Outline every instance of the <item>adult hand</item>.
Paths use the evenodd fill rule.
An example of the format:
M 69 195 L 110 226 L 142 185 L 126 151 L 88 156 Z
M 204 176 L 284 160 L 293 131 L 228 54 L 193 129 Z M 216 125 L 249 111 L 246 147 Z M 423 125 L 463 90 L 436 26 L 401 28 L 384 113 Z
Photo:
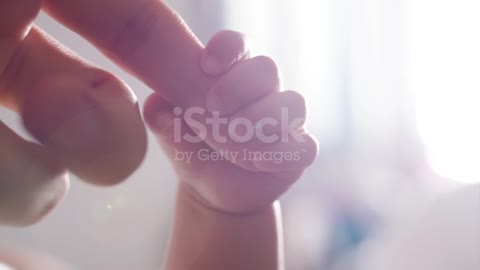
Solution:
M 188 91 L 205 89 L 215 78 L 210 75 L 225 69 L 208 50 L 204 50 L 202 46 L 175 13 L 160 0 L 107 0 L 103 1 L 89 0 L 4 0 L 0 12 L 0 104 L 20 114 L 27 129 L 40 143 L 26 142 L 0 122 L 0 224 L 15 225 L 27 225 L 37 221 L 56 205 L 68 189 L 67 169 L 86 181 L 100 185 L 111 185 L 124 180 L 136 169 L 143 159 L 146 149 L 146 136 L 135 95 L 120 79 L 77 56 L 32 23 L 41 8 L 54 18 L 88 40 L 113 60 L 157 91 L 167 100 L 174 101 L 185 97 Z M 228 56 L 231 51 L 228 46 L 214 51 Z M 201 70 L 201 66 L 211 74 L 206 74 Z

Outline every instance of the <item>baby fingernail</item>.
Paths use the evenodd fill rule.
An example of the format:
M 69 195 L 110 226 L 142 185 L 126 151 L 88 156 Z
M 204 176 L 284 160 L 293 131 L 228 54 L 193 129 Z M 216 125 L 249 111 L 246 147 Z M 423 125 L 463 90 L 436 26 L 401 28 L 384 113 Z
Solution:
M 215 89 L 211 89 L 207 94 L 206 96 L 205 103 L 206 109 L 210 112 L 222 112 L 223 110 L 223 104 L 224 104 L 221 100 L 220 96 L 217 93 L 219 92 Z
M 166 133 L 170 131 L 174 123 L 174 119 L 172 113 L 168 111 L 164 110 L 161 110 L 157 112 L 155 125 L 153 127 L 157 133 Z
M 206 46 L 202 61 L 202 67 L 207 74 L 212 75 L 219 75 L 229 70 L 233 64 L 243 58 L 248 57 L 249 52 L 248 48 L 247 41 L 244 35 L 238 32 L 230 31 L 221 31 L 214 35 L 210 40 Z
M 204 72 L 210 75 L 218 75 L 226 71 L 229 67 L 231 63 L 225 63 L 220 60 L 217 55 L 212 55 L 211 53 L 207 52 L 205 52 L 201 59 L 201 65 L 203 72 Z
M 145 120 L 152 131 L 157 134 L 163 134 L 170 131 L 174 125 L 175 119 L 175 115 L 180 115 L 182 111 L 179 107 L 172 108 L 163 98 L 155 94 L 150 96 L 145 105 L 144 116 Z

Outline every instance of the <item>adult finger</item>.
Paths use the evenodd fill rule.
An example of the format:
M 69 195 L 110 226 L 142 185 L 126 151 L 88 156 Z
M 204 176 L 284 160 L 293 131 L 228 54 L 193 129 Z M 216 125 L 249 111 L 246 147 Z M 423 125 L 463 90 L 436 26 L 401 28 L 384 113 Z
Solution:
M 39 83 L 25 101 L 22 113 L 25 125 L 36 138 L 58 156 L 67 167 L 82 179 L 98 185 L 112 185 L 127 178 L 139 165 L 143 159 L 146 149 L 146 142 L 144 126 L 138 114 L 138 105 L 117 91 L 121 89 L 129 89 L 108 77 L 99 80 L 97 84 L 91 85 L 89 82 L 73 76 L 68 74 L 59 74 Z
M 48 150 L 38 145 L 23 140 L 1 122 L 0 124 L 0 225 L 25 226 L 36 222 L 48 213 L 64 195 L 68 188 L 68 177 L 63 167 Z M 0 11 L 0 77 L 3 78 L 6 73 L 14 67 L 11 60 L 15 56 L 19 46 L 29 31 L 32 22 L 38 13 L 43 1 L 39 0 L 20 0 L 16 1 L 2 1 L 2 7 Z M 12 104 L 16 92 L 8 91 L 0 86 L 0 104 Z
M 12 60 L 17 54 L 18 48 L 22 41 L 28 33 L 31 27 L 31 24 L 40 10 L 43 0 L 21 0 L 17 1 L 11 0 L 2 1 L 2 7 L 0 10 L 0 76 L 3 76 L 7 69 L 11 69 L 12 64 Z M 5 93 L 5 90 L 0 88 L 0 104 L 6 105 L 9 93 Z
M 84 61 L 34 26 L 25 38 L 19 43 L 0 77 L 1 100 L 11 108 L 21 113 L 26 127 L 37 139 L 51 150 L 69 169 L 82 178 L 93 183 L 105 185 L 117 183 L 125 178 L 138 167 L 144 156 L 146 145 L 146 137 L 137 102 L 132 91 L 116 77 Z
M 106 0 L 102 1 L 92 0 L 48 0 L 44 8 L 49 14 L 87 39 L 103 51 L 115 61 L 134 74 L 155 90 L 159 91 L 170 104 L 180 105 L 184 108 L 194 106 L 204 105 L 204 96 L 214 80 L 202 71 L 199 62 L 203 49 L 201 44 L 184 23 L 167 5 L 164 1 L 152 0 Z
M 3 0 L 1 4 L 2 4 L 2 8 L 0 12 L 2 24 L 0 24 L 0 36 L 2 36 L 2 42 L 6 41 L 5 36 L 12 40 L 17 39 L 21 39 L 25 36 L 29 29 L 33 21 L 36 17 L 44 1 L 45 0 Z
M 2 123 L 0 121 L 0 148 L 2 151 L 0 157 L 0 225 L 8 225 L 23 226 L 35 223 L 48 213 L 63 197 L 68 189 L 68 177 L 62 165 L 53 156 L 47 149 L 36 144 L 28 142 L 22 139 Z

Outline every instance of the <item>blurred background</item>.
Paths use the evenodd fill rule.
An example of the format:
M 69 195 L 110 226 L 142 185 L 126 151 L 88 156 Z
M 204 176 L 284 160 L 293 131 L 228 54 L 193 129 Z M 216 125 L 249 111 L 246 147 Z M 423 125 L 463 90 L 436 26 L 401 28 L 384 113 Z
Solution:
M 477 119 L 480 114 L 479 98 L 480 84 L 480 16 L 480 2 L 464 0 L 243 0 L 170 0 L 171 4 L 185 19 L 202 41 L 207 41 L 216 31 L 227 28 L 244 32 L 250 37 L 254 55 L 265 54 L 275 58 L 283 72 L 285 89 L 296 89 L 306 96 L 309 112 L 309 128 L 320 140 L 320 158 L 303 178 L 283 199 L 287 257 L 287 269 L 304 270 L 316 269 L 339 270 L 414 269 L 404 266 L 384 268 L 398 250 L 397 239 L 415 220 L 430 203 L 452 192 L 480 184 L 480 126 Z M 175 188 L 175 177 L 165 158 L 152 139 L 148 156 L 141 169 L 126 184 L 110 189 L 97 189 L 72 178 L 72 190 L 63 204 L 43 222 L 28 229 L 0 229 L 0 242 L 50 252 L 81 269 L 102 270 L 159 269 L 170 226 Z M 142 103 L 151 91 L 138 81 L 115 66 L 85 41 L 42 14 L 36 21 L 42 28 L 82 56 L 119 75 L 133 87 Z M 455 221 L 469 225 L 474 224 L 468 211 L 480 206 L 480 193 L 469 194 L 478 198 L 455 208 L 453 203 L 443 204 L 452 207 L 452 213 L 444 221 Z M 464 255 L 462 247 L 480 256 L 480 233 L 472 235 L 459 228 L 474 245 L 460 242 L 455 250 Z M 27 137 L 14 114 L 1 110 L 0 118 Z M 439 225 L 434 222 L 422 230 L 427 232 Z M 433 234 L 425 236 L 437 239 L 439 235 Z M 442 255 L 434 252 L 431 258 Z M 411 260 L 410 255 L 400 261 Z

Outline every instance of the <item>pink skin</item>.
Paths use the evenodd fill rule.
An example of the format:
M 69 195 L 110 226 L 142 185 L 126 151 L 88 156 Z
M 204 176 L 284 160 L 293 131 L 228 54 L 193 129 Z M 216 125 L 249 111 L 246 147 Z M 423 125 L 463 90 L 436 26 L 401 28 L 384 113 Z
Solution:
M 145 119 L 160 143 L 172 160 L 186 194 L 200 203 L 223 213 L 246 214 L 270 205 L 298 179 L 308 165 L 312 164 L 317 152 L 317 145 L 313 137 L 304 132 L 303 126 L 297 126 L 297 132 L 305 138 L 305 144 L 296 142 L 269 144 L 256 141 L 241 146 L 258 151 L 287 151 L 306 150 L 298 162 L 284 162 L 280 167 L 270 163 L 256 163 L 254 168 L 244 168 L 246 164 L 239 164 L 229 161 L 208 162 L 192 159 L 191 164 L 173 160 L 173 149 L 181 151 L 196 151 L 202 148 L 213 149 L 205 142 L 197 144 L 185 143 L 174 143 L 172 127 L 172 106 L 157 94 L 153 94 L 145 105 Z M 204 72 L 212 77 L 223 73 L 219 85 L 223 86 L 210 91 L 231 92 L 240 98 L 219 102 L 225 109 L 237 108 L 232 112 L 222 111 L 231 118 L 244 117 L 254 122 L 264 117 L 280 119 L 279 108 L 286 107 L 292 113 L 292 117 L 305 118 L 305 107 L 302 96 L 292 91 L 282 92 L 278 91 L 280 85 L 276 70 L 265 70 L 263 65 L 251 65 L 247 59 L 249 55 L 243 35 L 233 32 L 221 32 L 212 39 L 201 58 L 201 66 Z M 46 269 L 65 270 L 70 268 L 47 257 L 35 255 L 24 251 L 0 250 L 0 260 L 17 269 Z M 263 85 L 270 92 L 255 91 L 256 87 L 244 92 L 243 86 Z M 234 150 L 240 146 L 229 140 L 229 142 L 221 146 Z M 272 128 L 268 130 L 269 134 L 281 134 L 281 129 Z M 272 62 L 269 58 L 257 58 L 261 61 Z M 219 95 L 208 93 L 210 98 Z
M 164 100 L 159 94 L 153 94 L 145 104 L 144 114 L 147 124 L 156 135 L 160 144 L 170 158 L 177 173 L 181 184 L 194 198 L 212 208 L 229 213 L 245 213 L 258 210 L 270 205 L 292 185 L 315 160 L 317 153 L 317 144 L 315 139 L 305 131 L 302 120 L 295 131 L 305 142 L 298 142 L 291 137 L 287 142 L 266 143 L 255 138 L 245 143 L 238 143 L 229 138 L 224 142 L 218 142 L 212 135 L 213 130 L 208 130 L 208 135 L 202 143 L 191 143 L 185 140 L 175 143 L 173 105 Z M 287 108 L 290 118 L 306 119 L 305 103 L 301 95 L 292 91 L 280 92 L 280 77 L 275 63 L 268 57 L 247 58 L 248 53 L 243 36 L 230 32 L 228 34 L 222 33 L 207 45 L 206 51 L 217 56 L 218 62 L 225 63 L 223 73 L 217 82 L 206 95 L 206 108 L 227 117 L 229 122 L 241 117 L 245 118 L 254 123 L 267 117 L 281 121 L 281 108 Z M 270 152 L 299 152 L 299 160 L 284 161 L 280 164 L 271 161 L 252 161 L 239 158 L 235 160 L 224 155 L 227 160 L 205 160 L 197 154 L 209 151 L 240 151 L 244 149 L 261 153 Z M 286 128 L 268 126 L 265 130 L 268 135 L 280 135 Z M 194 153 L 189 161 L 176 159 L 176 152 Z M 211 48 L 226 48 L 234 48 L 228 53 L 217 53 Z M 182 133 L 194 134 L 190 128 L 183 128 Z M 226 135 L 227 128 L 220 128 L 220 134 Z M 182 120 L 182 127 L 189 127 L 189 124 Z M 206 117 L 200 117 L 197 121 L 204 122 Z M 223 47 L 214 42 L 228 44 Z M 218 68 L 214 73 L 218 74 Z
M 8 6 L 0 10 L 2 20 L 0 35 L 8 37 L 8 42 L 2 45 L 2 64 L 7 68 L 2 80 L 0 103 L 13 109 L 22 116 L 25 127 L 44 146 L 38 167 L 54 168 L 45 172 L 43 181 L 56 181 L 60 187 L 52 191 L 55 195 L 45 199 L 39 198 L 34 201 L 47 203 L 21 222 L 29 224 L 44 215 L 62 196 L 67 187 L 65 179 L 57 177 L 67 169 L 89 182 L 101 185 L 113 185 L 125 180 L 142 162 L 146 148 L 146 136 L 136 99 L 131 90 L 121 80 L 76 56 L 31 23 L 41 8 L 57 20 L 85 38 L 120 66 L 134 75 L 154 90 L 171 105 L 178 106 L 184 110 L 195 106 L 219 111 L 222 115 L 233 117 L 232 112 L 251 120 L 278 116 L 281 107 L 287 107 L 293 116 L 304 118 L 303 98 L 292 92 L 279 94 L 280 80 L 275 62 L 265 56 L 248 59 L 248 52 L 243 36 L 233 32 L 225 32 L 213 38 L 205 49 L 179 17 L 162 1 L 147 0 L 143 1 L 115 0 L 53 1 L 24 0 L 8 2 Z M 301 169 L 311 162 L 315 148 L 305 144 L 301 165 L 283 163 L 281 167 L 270 162 L 248 162 L 226 163 L 244 169 L 245 173 L 251 174 L 265 172 L 265 181 L 279 169 L 288 169 L 289 174 L 300 175 Z M 255 141 L 240 145 L 229 140 L 223 143 L 210 136 L 204 142 L 213 149 L 237 150 L 243 148 L 251 151 L 266 148 L 273 150 L 299 148 L 291 143 L 261 145 Z M 221 198 L 215 204 L 222 208 L 243 209 L 256 208 L 257 202 L 242 206 L 233 204 L 224 207 Z M 33 174 L 14 169 L 13 174 L 19 174 L 29 182 L 37 181 Z M 214 194 L 211 187 L 216 185 L 196 185 L 195 190 Z M 24 142 L 17 140 L 26 154 L 37 150 Z M 264 196 L 266 203 L 284 191 L 285 186 L 271 196 Z M 231 179 L 231 171 L 219 171 L 217 175 Z M 17 135 L 5 128 L 0 127 L 10 138 Z M 13 54 L 17 47 L 28 53 Z M 13 55 L 24 55 L 26 59 L 16 59 Z M 292 177 L 285 179 L 282 171 L 282 180 L 289 183 Z M 21 159 L 18 164 L 24 164 L 29 159 Z M 302 134 L 313 145 L 310 136 Z M 235 188 L 235 184 L 226 182 L 230 188 Z M 13 154 L 21 148 L 15 146 Z M 109 16 L 104 16 L 107 9 Z M 251 191 L 245 188 L 244 193 Z
M 0 269 L 15 270 L 72 270 L 75 269 L 57 259 L 45 254 L 38 253 L 34 253 L 26 250 L 21 249 L 13 248 L 6 249 L 0 248 Z
M 293 141 L 286 143 L 263 143 L 255 140 L 246 144 L 240 145 L 232 141 L 222 144 L 214 142 L 210 144 L 206 142 L 195 144 L 185 142 L 175 143 L 173 139 L 172 121 L 173 121 L 172 107 L 158 94 L 153 94 L 145 104 L 144 113 L 147 123 L 156 135 L 159 142 L 171 159 L 180 180 L 182 190 L 195 201 L 222 213 L 235 214 L 247 214 L 269 206 L 294 183 L 314 160 L 317 153 L 317 145 L 314 138 L 304 131 L 303 125 L 299 125 L 296 130 L 305 140 L 304 144 Z M 249 54 L 243 35 L 233 32 L 221 32 L 212 39 L 202 56 L 200 65 L 207 76 L 215 77 L 220 75 L 219 83 L 207 93 L 212 103 L 217 103 L 212 97 L 235 96 L 239 98 L 218 102 L 225 109 L 217 108 L 224 115 L 228 115 L 230 120 L 240 117 L 244 117 L 254 122 L 265 117 L 280 120 L 280 108 L 288 108 L 292 118 L 305 118 L 305 106 L 302 96 L 292 91 L 279 92 L 280 81 L 276 67 L 269 58 L 263 57 L 248 60 Z M 238 149 L 242 147 L 253 151 L 268 152 L 274 151 L 281 152 L 302 151 L 301 160 L 294 162 L 283 162 L 280 166 L 270 162 L 259 162 L 252 164 L 244 164 L 225 160 L 208 162 L 193 158 L 190 164 L 174 160 L 174 150 L 195 152 L 201 149 Z M 0 260 L 20 269 L 57 269 L 65 270 L 70 268 L 48 259 L 24 252 L 0 250 Z M 282 129 L 273 128 L 265 130 L 269 134 L 280 134 Z M 232 111 L 226 111 L 233 108 L 237 108 Z M 185 128 L 185 132 L 192 132 Z M 188 126 L 185 122 L 181 125 Z
M 176 208 L 181 237 L 174 237 L 176 246 L 171 249 L 173 269 L 178 269 L 191 252 L 191 240 L 184 237 L 184 232 L 194 233 L 191 218 L 200 224 L 199 216 L 191 213 L 192 207 L 208 206 L 231 213 L 245 213 L 267 206 L 261 215 L 251 215 L 241 219 L 255 222 L 229 222 L 229 216 L 220 211 L 204 210 L 201 218 L 206 230 L 212 232 L 195 237 L 208 266 L 209 262 L 218 264 L 218 251 L 242 257 L 263 269 L 273 269 L 276 264 L 279 236 L 276 229 L 277 219 L 272 202 L 290 186 L 313 160 L 316 153 L 316 145 L 312 137 L 303 132 L 305 109 L 302 97 L 294 92 L 280 93 L 280 81 L 276 64 L 266 56 L 250 59 L 244 36 L 231 32 L 223 32 L 213 38 L 205 49 L 177 14 L 162 1 L 96 0 L 7 1 L 0 11 L 1 60 L 0 105 L 8 107 L 20 115 L 26 128 L 42 145 L 26 142 L 4 125 L 0 125 L 0 136 L 3 141 L 0 176 L 0 184 L 5 196 L 0 196 L 0 224 L 27 225 L 35 222 L 49 212 L 68 190 L 68 182 L 65 173 L 67 169 L 89 182 L 100 185 L 113 185 L 125 180 L 142 162 L 146 149 L 146 135 L 137 100 L 131 89 L 115 76 L 89 63 L 69 50 L 32 24 L 40 9 L 90 42 L 121 67 L 135 76 L 159 94 L 150 98 L 145 109 L 147 120 L 154 127 L 163 146 L 171 154 L 173 149 L 196 151 L 200 147 L 208 149 L 225 150 L 247 149 L 262 152 L 300 150 L 301 158 L 295 162 L 285 162 L 280 165 L 270 162 L 238 162 L 232 159 L 219 162 L 201 162 L 195 159 L 191 165 L 175 163 L 182 184 L 178 198 L 186 200 Z M 208 135 L 201 144 L 173 143 L 169 124 L 172 120 L 171 105 L 185 110 L 195 106 L 215 111 L 230 120 L 240 117 L 253 121 L 268 117 L 278 121 L 282 107 L 292 112 L 291 117 L 301 118 L 291 136 L 301 135 L 306 142 L 299 144 L 292 140 L 284 143 L 263 143 L 256 139 L 240 145 L 232 140 L 221 142 Z M 221 243 L 208 254 L 203 253 L 203 244 L 213 238 L 222 240 L 231 230 L 249 234 L 259 251 L 239 245 L 239 249 L 224 250 Z M 54 269 L 31 258 L 32 266 L 18 267 L 26 270 L 34 265 L 39 269 Z M 266 131 L 269 135 L 281 133 L 286 130 L 271 127 Z M 204 267 L 203 269 L 233 269 L 230 267 Z M 272 256 L 257 256 L 265 251 L 270 252 Z M 12 261 L 5 260 L 15 267 L 17 258 Z

